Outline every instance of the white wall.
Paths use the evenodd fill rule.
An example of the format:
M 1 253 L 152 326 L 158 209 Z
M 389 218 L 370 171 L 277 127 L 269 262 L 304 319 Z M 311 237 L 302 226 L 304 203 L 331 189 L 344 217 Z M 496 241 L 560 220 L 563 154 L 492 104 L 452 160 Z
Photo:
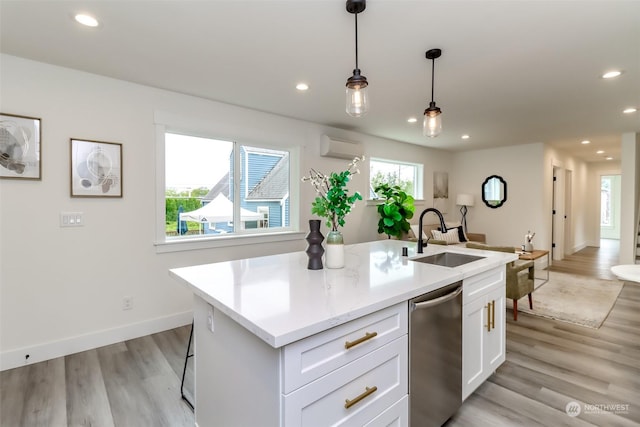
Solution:
M 594 184 L 589 176 L 587 163 L 567 155 L 561 151 L 545 146 L 544 167 L 545 209 L 543 213 L 545 225 L 548 231 L 549 240 L 551 244 L 551 233 L 553 200 L 553 170 L 556 166 L 558 174 L 562 177 L 560 187 L 563 187 L 568 172 L 571 176 L 571 187 L 568 192 L 564 187 L 559 189 L 563 200 L 556 208 L 558 218 L 562 221 L 562 217 L 567 216 L 564 227 L 565 238 L 556 243 L 560 252 L 556 254 L 560 260 L 564 255 L 573 253 L 587 246 L 592 246 L 588 236 L 593 227 L 592 220 L 594 209 L 597 210 L 599 228 L 599 184 Z M 594 208 L 591 194 L 597 187 L 598 197 L 598 205 Z M 565 198 L 569 192 L 570 206 L 565 206 L 562 202 Z
M 274 143 L 301 146 L 301 174 L 311 166 L 325 172 L 345 169 L 347 161 L 319 157 L 319 144 L 322 133 L 363 142 L 367 156 L 425 163 L 425 199 L 429 201 L 417 208 L 431 206 L 433 170 L 450 170 L 453 156 L 446 152 L 348 132 L 63 68 L 48 65 L 2 54 L 0 61 L 0 112 L 42 118 L 42 181 L 0 180 L 0 368 L 4 369 L 84 350 L 188 323 L 192 320 L 190 292 L 168 277 L 168 268 L 305 249 L 305 240 L 289 242 L 157 254 L 154 246 L 156 207 L 154 112 L 161 110 L 216 122 L 225 136 L 272 139 Z M 73 138 L 123 143 L 123 199 L 72 199 L 69 195 L 69 140 Z M 344 231 L 346 244 L 377 239 L 377 214 L 374 206 L 359 202 L 347 221 Z M 306 231 L 314 192 L 310 186 L 301 185 L 300 194 L 301 216 L 301 230 Z M 60 211 L 83 211 L 85 226 L 78 228 L 59 228 Z M 368 195 L 367 171 L 354 179 L 349 188 Z M 124 295 L 134 297 L 134 310 L 123 311 L 120 306 Z M 535 225 L 528 224 L 513 234 L 519 236 Z
M 524 235 L 530 230 L 536 233 L 533 243 L 535 248 L 548 249 L 550 242 L 543 216 L 545 206 L 542 163 L 543 163 L 544 146 L 540 143 L 489 149 L 469 151 L 455 154 L 453 172 L 450 176 L 451 185 L 450 192 L 454 200 L 456 195 L 460 193 L 472 194 L 476 200 L 474 206 L 469 208 L 467 215 L 468 232 L 485 233 L 489 244 L 521 246 L 524 242 Z M 495 209 L 487 207 L 482 201 L 481 186 L 485 179 L 492 175 L 499 175 L 507 182 L 507 200 L 503 206 Z
M 621 188 L 622 186 L 621 221 L 620 256 L 619 260 L 621 264 L 632 264 L 636 262 L 638 232 L 638 224 L 640 216 L 640 133 L 627 133 L 622 135 L 621 141 L 622 149 L 621 161 L 622 179 Z

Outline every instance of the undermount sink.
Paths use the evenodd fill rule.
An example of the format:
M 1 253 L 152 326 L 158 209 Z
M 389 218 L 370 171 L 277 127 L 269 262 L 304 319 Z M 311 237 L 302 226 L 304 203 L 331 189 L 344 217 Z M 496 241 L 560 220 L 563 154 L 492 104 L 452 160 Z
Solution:
M 475 261 L 485 258 L 486 257 L 449 252 L 445 252 L 418 258 L 411 259 L 411 261 L 419 262 L 442 266 L 449 267 L 456 267 Z

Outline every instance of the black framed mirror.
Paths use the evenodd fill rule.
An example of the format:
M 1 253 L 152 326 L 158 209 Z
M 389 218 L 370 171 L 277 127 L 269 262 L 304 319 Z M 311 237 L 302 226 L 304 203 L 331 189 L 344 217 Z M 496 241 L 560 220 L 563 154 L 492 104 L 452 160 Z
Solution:
M 493 175 L 485 179 L 482 185 L 482 200 L 489 208 L 497 208 L 503 205 L 507 199 L 507 183 L 501 176 Z

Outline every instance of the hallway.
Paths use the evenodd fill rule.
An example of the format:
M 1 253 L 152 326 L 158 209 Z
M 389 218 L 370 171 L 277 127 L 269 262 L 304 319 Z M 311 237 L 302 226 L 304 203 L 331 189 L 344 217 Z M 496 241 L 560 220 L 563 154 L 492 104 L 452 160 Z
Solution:
M 552 266 L 548 269 L 552 271 L 584 275 L 611 280 L 616 280 L 616 278 L 611 272 L 610 268 L 619 263 L 619 240 L 609 239 L 600 239 L 600 247 L 587 247 L 558 261 L 553 261 Z

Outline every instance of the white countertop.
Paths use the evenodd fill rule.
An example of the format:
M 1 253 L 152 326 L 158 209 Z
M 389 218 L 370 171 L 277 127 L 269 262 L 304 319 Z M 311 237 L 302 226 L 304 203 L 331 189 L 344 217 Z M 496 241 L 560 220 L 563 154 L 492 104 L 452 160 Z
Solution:
M 624 281 L 636 282 L 640 282 L 640 264 L 630 264 L 626 265 L 619 265 L 611 267 L 611 272 L 615 275 L 620 279 Z
M 454 246 L 431 245 L 424 249 L 424 254 L 416 254 L 416 243 L 394 240 L 382 240 L 345 246 L 345 269 L 307 270 L 307 255 L 304 251 L 261 257 L 171 269 L 169 274 L 187 285 L 194 293 L 272 346 L 277 348 L 319 332 L 390 306 L 517 259 L 517 254 L 475 250 Z M 450 268 L 410 261 L 409 259 L 446 251 L 486 256 L 486 258 L 454 268 Z M 402 246 L 409 247 L 409 257 L 401 257 Z

